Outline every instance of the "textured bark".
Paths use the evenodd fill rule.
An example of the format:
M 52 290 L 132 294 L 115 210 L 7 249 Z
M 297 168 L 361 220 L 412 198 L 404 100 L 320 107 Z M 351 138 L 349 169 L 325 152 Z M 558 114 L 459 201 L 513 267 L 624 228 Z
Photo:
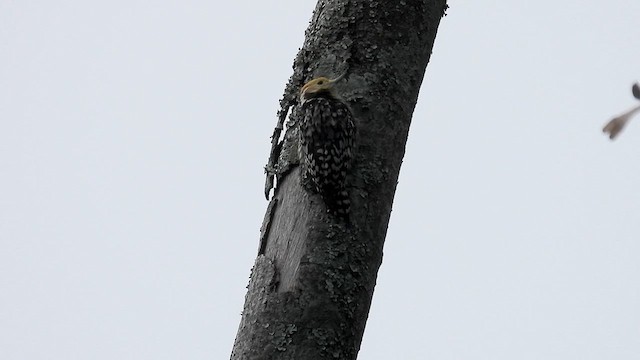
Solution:
M 279 114 L 279 122 L 272 139 L 273 148 L 268 166 L 265 191 L 268 197 L 275 176 L 277 184 L 262 227 L 258 256 L 252 272 L 241 322 L 231 357 L 235 360 L 254 359 L 355 359 L 360 345 L 382 256 L 382 250 L 412 114 L 440 21 L 447 7 L 446 0 L 367 1 L 363 0 L 319 0 L 306 35 L 306 40 L 294 63 L 294 73 L 286 87 Z M 327 214 L 319 196 L 301 188 L 297 152 L 298 92 L 303 83 L 317 76 L 335 77 L 346 72 L 346 78 L 337 84 L 338 92 L 349 104 L 356 120 L 357 134 L 354 167 L 348 180 L 352 205 L 350 221 L 347 225 Z M 290 111 L 291 115 L 283 141 L 278 141 L 283 123 Z

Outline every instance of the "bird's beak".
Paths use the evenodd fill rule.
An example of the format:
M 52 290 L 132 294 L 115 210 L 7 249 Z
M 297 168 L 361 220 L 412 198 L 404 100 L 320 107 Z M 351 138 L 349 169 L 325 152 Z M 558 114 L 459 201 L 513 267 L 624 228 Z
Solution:
M 344 72 L 344 73 L 334 79 L 328 80 L 332 83 L 338 82 L 339 81 L 345 77 L 346 76 L 346 72 Z

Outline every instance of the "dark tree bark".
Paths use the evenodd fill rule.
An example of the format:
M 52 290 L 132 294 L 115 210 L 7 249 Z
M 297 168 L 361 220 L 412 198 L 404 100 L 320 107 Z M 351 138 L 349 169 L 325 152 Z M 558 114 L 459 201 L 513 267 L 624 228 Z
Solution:
M 267 168 L 266 194 L 269 195 L 275 177 L 277 184 L 261 229 L 259 252 L 252 273 L 241 321 L 231 359 L 290 359 L 303 360 L 326 359 L 356 359 L 363 334 L 376 280 L 396 186 L 412 115 L 440 20 L 447 8 L 446 0 L 371 1 L 367 0 L 319 0 L 306 35 L 306 40 L 294 63 L 294 70 L 281 101 L 278 124 L 272 138 L 272 152 Z M 354 166 L 349 177 L 349 189 L 352 205 L 349 223 L 344 222 L 328 214 L 319 196 L 308 192 L 301 185 L 297 154 L 298 91 L 304 82 L 318 76 L 335 77 L 344 73 L 347 77 L 338 84 L 338 92 L 349 104 L 356 120 L 357 134 Z M 291 113 L 284 139 L 279 142 L 280 132 L 290 109 Z

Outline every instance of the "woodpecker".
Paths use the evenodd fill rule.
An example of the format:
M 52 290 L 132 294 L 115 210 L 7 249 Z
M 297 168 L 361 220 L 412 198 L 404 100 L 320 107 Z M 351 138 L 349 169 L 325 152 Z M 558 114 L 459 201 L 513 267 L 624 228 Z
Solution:
M 300 97 L 302 116 L 299 131 L 299 153 L 302 170 L 302 183 L 307 189 L 320 195 L 326 205 L 328 212 L 342 218 L 348 218 L 350 207 L 350 201 L 346 183 L 353 156 L 355 129 L 352 113 L 346 103 L 335 94 L 334 84 L 345 75 L 333 79 L 318 77 L 308 82 L 301 88 Z

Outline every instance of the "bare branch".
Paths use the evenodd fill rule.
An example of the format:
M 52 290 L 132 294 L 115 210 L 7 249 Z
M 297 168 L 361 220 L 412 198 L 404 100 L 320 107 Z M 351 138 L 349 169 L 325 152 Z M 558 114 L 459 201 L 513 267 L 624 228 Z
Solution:
M 606 124 L 603 129 L 603 132 L 608 134 L 610 139 L 614 140 L 624 128 L 628 122 L 633 116 L 637 112 L 640 110 L 640 105 L 639 105 L 616 117 L 615 117 Z

